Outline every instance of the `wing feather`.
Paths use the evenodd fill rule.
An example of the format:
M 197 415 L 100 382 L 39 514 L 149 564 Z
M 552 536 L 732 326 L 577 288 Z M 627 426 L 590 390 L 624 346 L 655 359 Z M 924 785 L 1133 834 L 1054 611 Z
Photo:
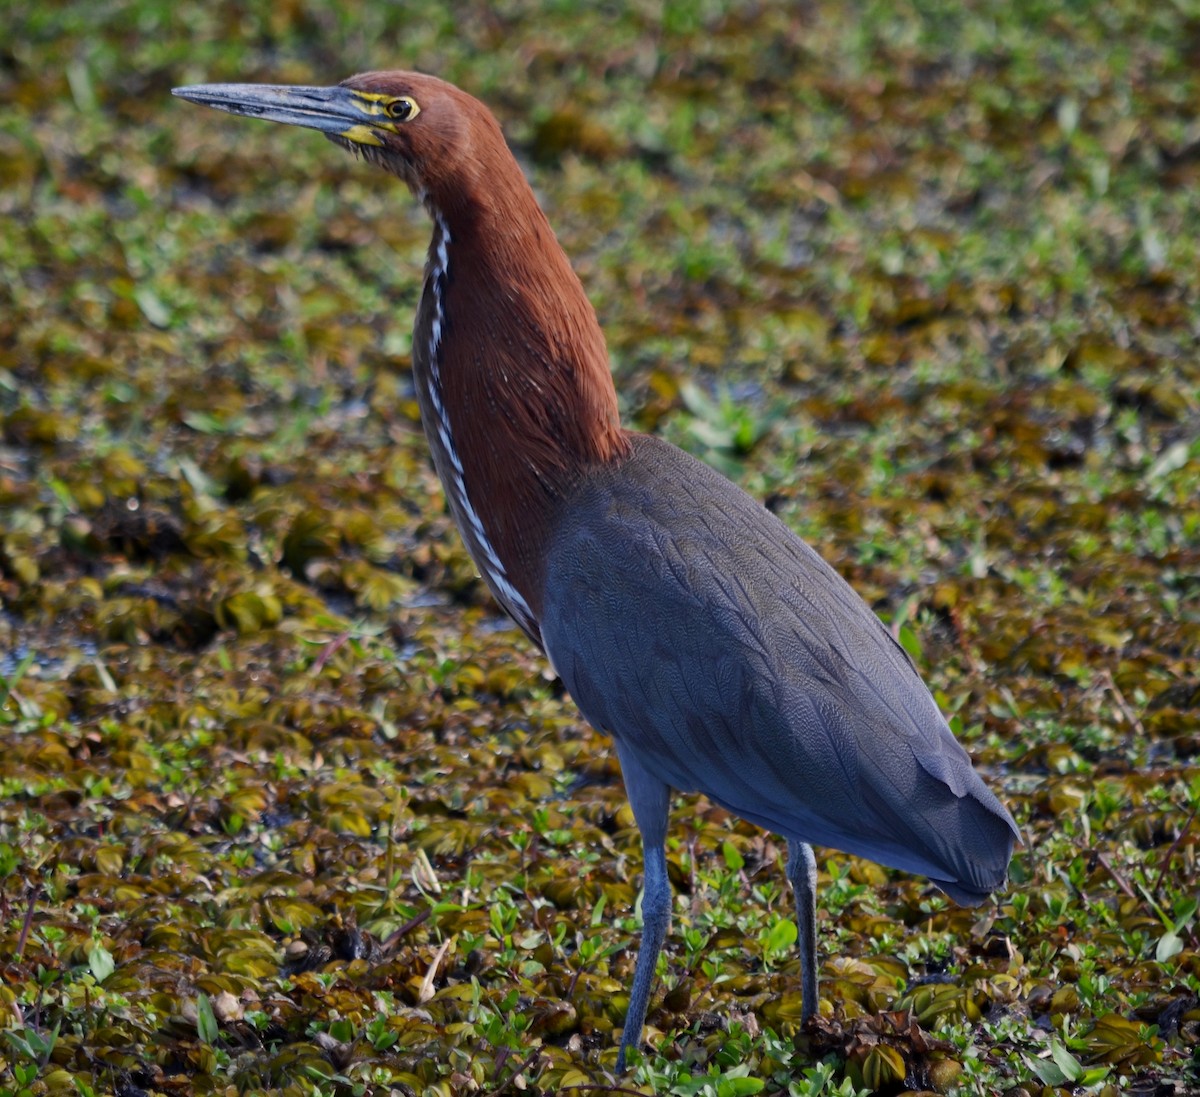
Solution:
M 746 818 L 793 838 L 850 852 L 930 876 L 960 901 L 976 901 L 1003 881 L 1016 831 L 1011 818 L 979 778 L 902 648 L 843 579 L 772 514 L 711 469 L 661 441 L 635 435 L 633 457 L 581 486 L 550 549 L 541 632 L 547 651 L 585 717 L 632 749 L 649 771 L 678 790 L 697 790 Z

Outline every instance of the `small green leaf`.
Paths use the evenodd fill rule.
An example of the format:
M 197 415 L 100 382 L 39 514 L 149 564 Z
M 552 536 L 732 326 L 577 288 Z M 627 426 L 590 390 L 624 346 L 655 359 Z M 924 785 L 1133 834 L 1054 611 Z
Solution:
M 899 631 L 898 641 L 908 655 L 916 662 L 920 662 L 922 658 L 922 646 L 917 635 L 909 625 L 903 624 Z
M 213 1046 L 217 1041 L 219 1036 L 219 1027 L 210 1000 L 207 995 L 202 992 L 197 996 L 197 1032 L 202 1042 Z
M 795 922 L 789 919 L 780 919 L 768 932 L 765 943 L 766 951 L 771 952 L 781 952 L 791 948 L 795 943 L 798 937 L 798 930 Z
M 29 1059 L 36 1059 L 38 1054 L 28 1040 L 15 1031 L 9 1030 L 2 1031 L 3 1036 L 17 1053 Z
M 765 1086 L 765 1082 L 761 1079 L 745 1077 L 725 1077 L 720 1080 L 717 1087 L 718 1097 L 746 1097 L 750 1095 L 759 1093 Z
M 115 969 L 115 963 L 112 956 L 102 944 L 96 943 L 88 950 L 87 957 L 90 970 L 97 983 L 102 984 Z
M 189 427 L 201 434 L 217 434 L 232 433 L 236 431 L 237 425 L 219 416 L 203 410 L 197 409 L 183 413 L 181 419 Z
M 734 845 L 730 841 L 725 841 L 722 846 L 722 853 L 727 867 L 732 871 L 740 871 L 744 866 L 745 862 L 743 857 Z
M 7 877 L 13 874 L 21 863 L 21 854 L 17 848 L 4 842 L 0 842 L 0 878 Z
M 1068 96 L 1059 100 L 1056 109 L 1056 120 L 1063 135 L 1069 138 L 1075 133 L 1080 117 L 1080 106 L 1078 100 Z
M 152 325 L 159 328 L 165 328 L 170 325 L 171 315 L 169 310 L 150 286 L 140 285 L 134 291 L 134 299 L 145 318 Z
M 1051 1040 L 1051 1055 L 1066 1079 L 1072 1082 L 1076 1082 L 1084 1075 L 1084 1069 L 1080 1062 L 1071 1054 L 1063 1044 L 1056 1040 Z
M 5 704 L 11 692 L 17 685 L 27 670 L 33 663 L 37 654 L 31 650 L 26 653 L 8 677 L 0 675 L 0 706 Z
M 1044 1085 L 1055 1087 L 1060 1086 L 1068 1080 L 1060 1068 L 1052 1061 L 1044 1059 L 1027 1059 L 1026 1062 L 1030 1069 Z
M 1175 931 L 1169 931 L 1161 936 L 1156 947 L 1155 958 L 1159 963 L 1163 963 L 1173 958 L 1183 950 L 1184 944 L 1180 936 Z

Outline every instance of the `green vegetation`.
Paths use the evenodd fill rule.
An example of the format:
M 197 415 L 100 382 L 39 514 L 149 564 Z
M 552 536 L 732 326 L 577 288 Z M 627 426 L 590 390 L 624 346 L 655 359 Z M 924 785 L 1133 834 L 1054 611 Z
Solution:
M 0 58 L 0 1094 L 492 1094 L 633 1091 L 684 1095 L 1200 1092 L 1200 764 L 1200 9 L 1193 0 L 737 3 L 712 0 L 443 4 L 10 0 Z M 609 744 L 585 726 L 528 644 L 500 621 L 449 523 L 419 430 L 408 369 L 409 333 L 430 227 L 402 187 L 310 134 L 224 117 L 171 99 L 172 85 L 212 80 L 329 83 L 360 69 L 401 66 L 437 72 L 489 101 L 499 116 L 602 316 L 628 420 L 718 462 L 821 549 L 895 628 L 1026 834 L 1007 892 L 979 911 L 957 910 L 922 881 L 831 853 L 821 856 L 822 1018 L 798 1032 L 799 993 L 780 843 L 701 801 L 679 800 L 669 857 L 678 899 L 644 1054 L 627 1080 L 610 1077 L 636 942 L 640 849 Z

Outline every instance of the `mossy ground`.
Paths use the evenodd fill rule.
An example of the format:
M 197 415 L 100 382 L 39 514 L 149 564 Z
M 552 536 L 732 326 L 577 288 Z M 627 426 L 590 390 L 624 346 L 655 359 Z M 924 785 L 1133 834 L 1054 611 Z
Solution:
M 7 1093 L 547 1093 L 603 1087 L 691 1094 L 902 1092 L 1198 1093 L 1197 811 L 1200 806 L 1200 10 L 1193 2 L 903 2 L 368 3 L 14 0 L 0 43 L 0 1091 Z M 488 101 L 502 121 L 602 317 L 628 422 L 679 441 L 725 469 L 818 546 L 897 630 L 1025 835 L 1008 890 L 981 911 L 954 910 L 923 881 L 821 853 L 822 1020 L 802 1033 L 780 843 L 702 802 L 679 800 L 669 850 L 678 902 L 644 1057 L 625 1080 L 610 1075 L 632 966 L 640 850 L 609 744 L 585 725 L 532 649 L 497 616 L 451 526 L 420 435 L 408 367 L 409 333 L 429 225 L 402 187 L 310 134 L 222 116 L 171 99 L 172 85 L 213 80 L 328 83 L 361 69 L 400 66 L 438 72 Z

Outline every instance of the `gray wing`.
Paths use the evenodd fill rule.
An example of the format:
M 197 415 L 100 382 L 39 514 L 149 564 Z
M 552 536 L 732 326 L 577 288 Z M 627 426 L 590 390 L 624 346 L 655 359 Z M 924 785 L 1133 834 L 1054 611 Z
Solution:
M 977 775 L 906 655 L 849 585 L 772 514 L 713 470 L 659 440 L 637 436 L 632 458 L 588 481 L 572 500 L 549 553 L 542 620 L 545 648 L 585 717 L 632 749 L 650 772 L 678 790 L 699 790 L 736 814 L 791 838 L 835 848 L 931 877 L 959 902 L 977 902 L 1003 881 L 1017 828 Z

